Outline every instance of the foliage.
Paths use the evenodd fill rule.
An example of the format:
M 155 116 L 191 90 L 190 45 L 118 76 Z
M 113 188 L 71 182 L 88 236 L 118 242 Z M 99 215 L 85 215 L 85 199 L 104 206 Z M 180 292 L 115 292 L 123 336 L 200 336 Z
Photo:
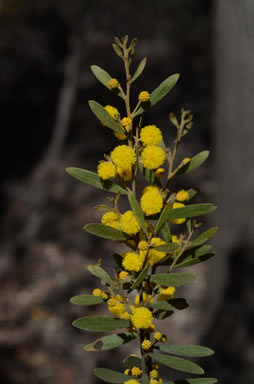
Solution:
M 192 171 L 201 165 L 209 155 L 209 151 L 204 151 L 190 158 L 186 157 L 176 163 L 176 155 L 179 144 L 192 128 L 193 117 L 190 111 L 181 109 L 180 121 L 170 112 L 170 122 L 176 127 L 176 136 L 172 148 L 167 148 L 164 143 L 160 129 L 154 125 L 143 126 L 143 115 L 170 92 L 178 80 L 179 74 L 170 75 L 151 94 L 145 90 L 141 91 L 133 109 L 130 102 L 130 87 L 142 73 L 146 65 L 146 57 L 141 61 L 133 75 L 130 74 L 130 67 L 135 51 L 137 40 L 133 39 L 128 47 L 128 35 L 121 40 L 116 38 L 112 48 L 124 63 L 126 75 L 126 85 L 125 90 L 117 79 L 111 77 L 106 71 L 95 65 L 90 68 L 96 77 L 105 87 L 123 100 L 126 108 L 126 116 L 121 117 L 117 109 L 112 106 L 103 106 L 94 100 L 89 101 L 89 106 L 102 125 L 111 129 L 116 138 L 122 142 L 98 165 L 98 174 L 77 168 L 67 168 L 67 172 L 76 179 L 100 189 L 114 193 L 115 197 L 110 199 L 112 206 L 97 206 L 98 210 L 103 212 L 101 223 L 92 223 L 85 225 L 84 229 L 91 234 L 121 243 L 126 247 L 126 251 L 120 255 L 112 255 L 117 266 L 112 277 L 102 268 L 100 260 L 96 265 L 89 265 L 88 270 L 101 281 L 103 289 L 97 288 L 90 294 L 77 295 L 70 300 L 73 304 L 86 305 L 97 305 L 105 303 L 113 316 L 105 317 L 96 316 L 79 318 L 73 322 L 74 327 L 96 332 L 101 332 L 125 329 L 123 333 L 117 333 L 105 336 L 84 347 L 88 352 L 116 348 L 133 340 L 138 340 L 140 344 L 141 357 L 129 356 L 122 362 L 125 367 L 124 373 L 102 368 L 95 368 L 95 376 L 108 383 L 147 383 L 158 384 L 163 382 L 158 371 L 160 364 L 182 372 L 200 375 L 205 373 L 198 364 L 181 357 L 204 357 L 213 354 L 212 350 L 203 346 L 165 344 L 167 340 L 152 323 L 154 319 L 166 319 L 176 311 L 186 309 L 188 305 L 185 299 L 174 297 L 177 287 L 191 283 L 195 277 L 191 272 L 175 272 L 176 268 L 188 267 L 206 260 L 214 255 L 206 243 L 217 231 L 216 226 L 193 238 L 201 223 L 195 218 L 212 212 L 216 207 L 212 204 L 187 204 L 198 192 L 194 189 L 173 191 L 171 181 L 176 177 Z M 186 378 L 185 383 L 214 383 L 218 380 L 211 378 Z M 148 185 L 140 194 L 138 190 L 138 178 L 139 174 L 146 178 Z M 129 211 L 121 212 L 120 202 L 127 197 L 130 207 Z M 156 273 L 158 266 L 166 268 L 164 273 Z M 134 290 L 136 295 L 133 303 L 130 295 Z M 180 228 L 180 235 L 175 236 L 176 229 Z

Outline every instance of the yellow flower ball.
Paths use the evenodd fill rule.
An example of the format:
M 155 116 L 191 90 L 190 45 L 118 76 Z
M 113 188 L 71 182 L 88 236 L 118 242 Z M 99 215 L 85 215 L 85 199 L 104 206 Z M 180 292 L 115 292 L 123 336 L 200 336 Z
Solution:
M 140 297 L 138 293 L 135 297 L 134 302 L 137 308 L 140 304 Z
M 124 384 L 139 384 L 139 382 L 135 380 L 131 380 L 133 379 L 126 381 L 125 380 Z
M 122 264 L 124 268 L 128 271 L 132 271 L 139 272 L 142 268 L 143 264 L 143 260 L 141 259 L 139 255 L 133 252 L 125 252 L 127 253 L 123 254 L 123 259 Z
M 103 291 L 101 295 L 101 296 L 103 300 L 107 300 L 109 296 L 109 294 L 107 292 Z
M 147 339 L 142 342 L 142 346 L 143 350 L 148 351 L 151 347 L 152 344 L 151 344 L 150 340 Z
M 153 125 L 149 125 L 142 128 L 140 134 L 140 138 L 144 146 L 151 145 L 158 145 L 162 139 L 162 135 L 161 131 L 157 126 Z
M 125 131 L 129 132 L 131 123 L 133 121 L 130 118 L 126 117 L 121 120 L 122 127 L 123 126 L 125 130 Z M 120 132 L 114 131 L 114 136 L 120 140 L 126 140 L 127 138 L 126 134 Z
M 101 296 L 102 294 L 102 293 L 101 289 L 97 288 L 93 290 L 92 294 L 95 296 Z
M 165 169 L 163 168 L 158 168 L 155 172 L 155 174 L 156 178 L 161 179 L 163 176 L 164 178 L 165 173 Z
M 128 117 L 124 117 L 121 121 L 122 124 L 124 128 L 128 131 L 129 131 L 131 123 L 132 123 L 132 119 L 131 119 Z
M 150 377 L 154 379 L 156 379 L 158 376 L 158 371 L 154 369 L 150 371 Z
M 181 218 L 172 220 L 169 221 L 175 224 L 181 224 L 185 222 L 187 220 L 184 218 Z M 182 203 L 175 202 L 174 204 L 173 202 L 173 207 L 171 208 L 175 209 L 184 207 L 185 205 Z
M 112 162 L 108 161 L 104 161 L 100 162 L 97 168 L 97 172 L 100 178 L 104 180 L 107 180 L 116 176 L 116 170 L 115 166 Z
M 101 219 L 101 223 L 108 226 L 118 229 L 120 229 L 120 215 L 115 212 L 111 211 L 110 212 L 106 212 L 102 217 Z
M 122 303 L 116 303 L 116 305 L 112 307 L 108 307 L 110 312 L 115 316 L 118 317 L 123 318 L 121 317 L 125 314 L 126 310 L 125 305 Z
M 134 366 L 131 370 L 132 377 L 133 376 L 137 378 L 139 378 L 141 376 L 142 372 L 142 370 L 138 367 Z
M 109 307 L 111 307 L 115 306 L 117 302 L 114 298 L 110 298 L 107 303 Z
M 142 152 L 141 157 L 142 163 L 144 167 L 151 170 L 155 169 L 159 167 L 164 163 L 165 159 L 165 152 L 159 146 L 153 145 L 149 145 L 144 148 Z
M 146 251 L 148 249 L 148 245 L 147 241 L 143 241 L 143 240 L 139 242 L 138 245 L 138 249 L 142 251 Z
M 132 179 L 132 169 L 130 168 L 125 169 L 120 167 L 117 167 L 117 172 L 120 177 L 125 181 L 128 181 Z
M 111 78 L 108 82 L 108 84 L 111 89 L 118 88 L 119 84 L 118 80 L 114 78 Z
M 114 107 L 109 105 L 106 105 L 104 108 L 111 116 L 112 117 L 116 120 L 118 120 L 120 118 L 120 114 L 117 108 Z
M 119 302 L 124 302 L 124 298 L 120 295 L 118 294 L 114 296 L 114 299 Z
M 147 265 L 152 266 L 160 261 L 166 256 L 166 252 L 161 252 L 154 249 L 150 249 L 148 253 L 148 256 Z M 151 244 L 153 247 L 165 244 L 165 241 L 159 238 L 155 238 L 157 237 L 151 239 Z
M 172 242 L 175 243 L 180 243 L 180 241 L 176 235 L 172 235 L 171 238 Z
M 119 274 L 119 279 L 122 280 L 129 276 L 129 273 L 126 271 L 121 271 Z
M 120 317 L 125 320 L 129 320 L 130 316 L 130 315 L 126 310 Z
M 155 379 L 150 380 L 150 383 L 148 384 L 159 384 L 159 381 Z
M 150 97 L 150 95 L 148 91 L 144 91 L 140 92 L 138 97 L 139 101 L 144 102 L 145 102 L 149 101 Z
M 152 300 L 151 295 L 146 292 L 143 292 L 142 295 L 142 299 L 144 304 L 149 302 L 150 305 L 153 301 L 153 298 Z
M 149 328 L 152 324 L 152 322 L 153 318 L 152 313 L 148 308 L 144 307 L 139 307 L 137 308 L 132 308 L 132 314 L 130 315 L 130 319 L 134 327 L 140 329 L 145 329 Z
M 166 288 L 160 288 L 160 291 L 162 294 L 172 296 L 175 292 L 175 288 L 176 287 L 170 286 Z
M 161 342 L 163 343 L 167 341 L 167 336 L 166 335 L 162 335 Z
M 175 291 L 175 287 L 169 286 L 171 287 L 164 288 L 160 288 L 160 293 L 157 298 L 157 300 L 158 302 L 171 299 L 173 298 Z
M 174 251 L 177 252 L 181 249 L 180 241 L 176 235 L 172 235 L 171 237 L 172 243 L 178 243 L 179 245 L 179 247 Z
M 114 164 L 118 167 L 125 169 L 130 169 L 133 164 L 135 163 L 136 159 L 136 155 L 134 151 L 130 146 L 126 145 L 120 145 L 122 146 L 118 146 L 112 151 L 111 156 L 111 158 Z
M 144 190 L 140 201 L 143 212 L 147 215 L 152 215 L 160 212 L 163 206 L 163 199 L 161 195 L 158 187 L 154 186 L 149 186 L 144 189 Z
M 132 211 L 130 209 L 123 214 L 121 216 L 120 222 L 122 231 L 130 235 L 134 235 L 138 233 L 139 232 L 141 228 L 136 217 Z
M 131 372 L 131 370 L 129 369 L 125 369 L 124 373 L 125 375 L 129 375 Z
M 160 341 L 162 336 L 162 333 L 160 332 L 155 332 L 153 336 L 156 341 Z
M 182 162 L 184 165 L 188 164 L 189 163 L 191 159 L 188 157 L 187 157 L 183 159 Z
M 124 299 L 119 295 L 117 295 L 110 299 L 109 299 L 107 303 L 109 311 L 116 317 L 125 318 L 126 308 L 124 303 Z
M 184 190 L 181 190 L 177 192 L 176 196 L 176 200 L 180 202 L 183 202 L 189 200 L 189 196 L 188 192 Z
M 152 333 L 155 331 L 155 327 L 152 323 L 151 326 L 147 328 L 147 332 Z

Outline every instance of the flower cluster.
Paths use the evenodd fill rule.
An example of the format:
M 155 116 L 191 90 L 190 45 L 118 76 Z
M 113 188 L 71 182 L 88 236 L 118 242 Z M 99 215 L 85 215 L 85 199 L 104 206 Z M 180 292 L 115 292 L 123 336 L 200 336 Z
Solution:
M 94 101 L 88 102 L 92 110 L 103 126 L 111 129 L 117 142 L 98 164 L 97 173 L 74 169 L 73 176 L 87 183 L 112 194 L 108 199 L 108 205 L 99 205 L 95 208 L 101 213 L 101 223 L 92 223 L 84 227 L 89 233 L 118 242 L 118 252 L 113 255 L 116 266 L 111 274 L 103 269 L 101 259 L 96 264 L 88 267 L 89 271 L 101 280 L 104 289 L 94 288 L 91 295 L 78 295 L 73 302 L 88 305 L 104 303 L 108 310 L 109 319 L 83 318 L 77 320 L 77 327 L 94 331 L 117 330 L 125 327 L 126 331 L 100 339 L 85 347 L 90 350 L 114 348 L 133 339 L 139 340 L 140 357 L 131 355 L 122 362 L 125 366 L 124 373 L 112 373 L 112 382 L 122 381 L 126 384 L 137 384 L 145 382 L 151 384 L 163 384 L 159 365 L 154 357 L 160 348 L 160 343 L 165 343 L 167 338 L 158 327 L 157 319 L 162 320 L 171 316 L 176 308 L 183 309 L 188 306 L 183 299 L 175 298 L 177 287 L 192 280 L 192 274 L 176 272 L 173 279 L 171 274 L 176 268 L 188 266 L 202 261 L 197 257 L 195 252 L 210 236 L 210 231 L 198 238 L 193 247 L 192 236 L 200 225 L 193 217 L 204 214 L 205 205 L 190 206 L 189 202 L 197 192 L 193 189 L 176 189 L 172 179 L 193 169 L 203 162 L 204 153 L 193 159 L 187 157 L 180 159 L 175 155 L 182 139 L 192 128 L 192 114 L 182 108 L 179 122 L 174 114 L 170 113 L 170 120 L 177 132 L 171 147 L 166 147 L 161 129 L 149 120 L 144 122 L 143 114 L 169 92 L 179 76 L 174 75 L 165 80 L 151 95 L 147 90 L 140 90 L 134 104 L 130 99 L 130 88 L 145 66 L 146 59 L 142 60 L 135 75 L 130 73 L 130 63 L 133 58 L 136 43 L 135 38 L 128 47 L 128 36 L 120 40 L 116 38 L 113 47 L 116 53 L 124 62 L 126 85 L 121 84 L 119 80 L 97 66 L 95 74 L 99 81 L 124 102 L 125 112 L 111 105 L 103 106 Z M 98 377 L 108 379 L 109 371 L 104 372 L 100 371 Z M 167 273 L 158 274 L 157 267 Z M 187 373 L 191 363 L 187 361 Z M 183 370 L 184 362 L 181 362 L 181 370 Z M 142 176 L 144 181 L 138 185 Z M 161 346 L 162 351 L 168 349 Z

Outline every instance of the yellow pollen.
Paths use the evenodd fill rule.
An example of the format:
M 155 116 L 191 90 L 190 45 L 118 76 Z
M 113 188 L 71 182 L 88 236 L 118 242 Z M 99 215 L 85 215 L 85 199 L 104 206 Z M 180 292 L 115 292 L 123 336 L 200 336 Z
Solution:
M 148 91 L 144 91 L 140 92 L 138 97 L 139 101 L 144 102 L 145 102 L 149 101 L 150 97 L 150 95 Z
M 118 80 L 114 78 L 111 78 L 108 82 L 108 84 L 111 89 L 118 88 L 119 84 Z

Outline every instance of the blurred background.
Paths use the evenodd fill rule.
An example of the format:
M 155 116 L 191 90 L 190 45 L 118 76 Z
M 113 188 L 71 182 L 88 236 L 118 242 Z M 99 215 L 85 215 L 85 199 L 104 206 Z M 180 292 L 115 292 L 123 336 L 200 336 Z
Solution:
M 96 354 L 85 352 L 83 346 L 100 336 L 76 330 L 70 324 L 76 317 L 98 313 L 99 309 L 78 308 L 67 301 L 77 293 L 88 293 L 99 284 L 85 269 L 85 265 L 103 257 L 105 266 L 110 266 L 110 255 L 116 250 L 114 242 L 98 240 L 81 230 L 84 224 L 101 219 L 93 206 L 106 202 L 106 195 L 72 179 L 63 170 L 68 166 L 76 166 L 95 171 L 99 160 L 118 143 L 111 133 L 99 123 L 88 108 L 87 101 L 92 98 L 104 105 L 111 104 L 123 111 L 118 99 L 99 83 L 91 73 L 89 66 L 95 63 L 120 80 L 124 80 L 122 63 L 111 48 L 114 36 L 122 37 L 126 34 L 139 39 L 132 71 L 145 55 L 148 59 L 147 69 L 135 84 L 136 94 L 143 89 L 151 91 L 170 74 L 181 73 L 180 81 L 168 96 L 147 114 L 147 123 L 155 123 L 162 129 L 168 144 L 172 143 L 175 132 L 168 119 L 168 112 L 179 113 L 181 107 L 193 110 L 194 127 L 181 146 L 179 156 L 192 156 L 205 149 L 211 150 L 211 156 L 204 166 L 189 175 L 183 183 L 180 177 L 178 187 L 196 187 L 202 191 L 196 202 L 216 202 L 218 209 L 206 219 L 203 230 L 217 224 L 221 229 L 213 241 L 217 256 L 208 262 L 192 268 L 197 275 L 195 282 L 182 292 L 190 304 L 190 308 L 170 318 L 164 326 L 170 341 L 176 343 L 202 343 L 216 349 L 216 354 L 203 363 L 208 375 L 218 377 L 223 384 L 253 383 L 253 273 L 251 257 L 253 253 L 253 181 L 254 31 L 254 0 L 178 0 L 164 1 L 62 0 L 1 0 L 0 5 L 0 135 L 1 179 L 0 286 L 0 382 L 4 384 L 65 384 L 98 383 L 91 370 L 96 366 L 117 367 L 128 353 L 135 353 L 135 345 L 128 344 L 120 349 Z

